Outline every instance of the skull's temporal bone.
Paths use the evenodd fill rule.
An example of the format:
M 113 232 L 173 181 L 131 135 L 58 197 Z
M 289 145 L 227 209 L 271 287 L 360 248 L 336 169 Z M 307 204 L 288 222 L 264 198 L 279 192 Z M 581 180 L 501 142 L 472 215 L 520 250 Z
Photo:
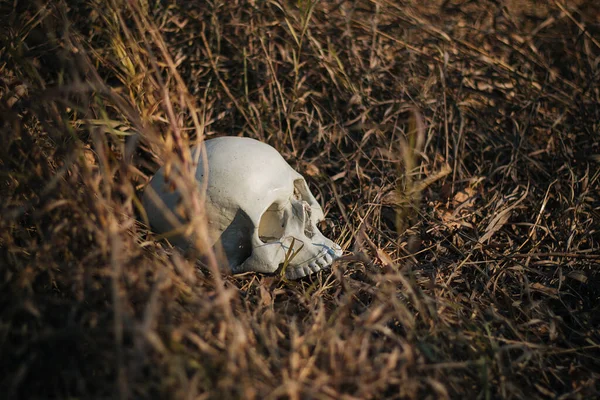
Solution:
M 212 246 L 220 241 L 233 272 L 257 271 L 269 273 L 274 272 L 283 264 L 287 264 L 286 276 L 291 279 L 300 278 L 331 265 L 332 261 L 341 255 L 341 247 L 322 235 L 316 224 L 324 218 L 323 211 L 311 193 L 303 177 L 293 169 L 273 147 L 253 139 L 238 137 L 222 137 L 204 141 L 203 149 L 193 149 L 201 151 L 199 164 L 195 175 L 199 188 L 206 186 L 205 204 Z M 149 192 L 154 191 L 167 209 L 174 212 L 180 198 L 178 191 L 171 192 L 165 183 L 165 172 L 162 167 L 152 179 L 142 198 L 152 229 L 160 233 L 171 231 L 175 228 L 164 215 L 163 208 Z M 186 238 L 175 237 L 173 242 L 184 248 L 187 242 Z M 206 157 L 206 171 L 202 160 L 202 156 Z

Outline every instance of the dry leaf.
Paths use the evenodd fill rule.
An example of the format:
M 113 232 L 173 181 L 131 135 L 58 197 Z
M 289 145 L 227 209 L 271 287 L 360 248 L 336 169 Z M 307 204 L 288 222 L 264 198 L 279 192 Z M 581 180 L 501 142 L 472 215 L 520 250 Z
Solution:
M 320 170 L 315 164 L 309 163 L 305 165 L 305 171 L 306 175 L 313 177 L 320 175 Z
M 528 193 L 529 184 L 526 189 L 524 194 L 517 200 L 509 206 L 498 213 L 490 222 L 487 227 L 483 236 L 479 239 L 479 243 L 483 243 L 490 240 L 492 236 L 504 226 L 511 216 L 512 212 L 516 207 L 519 203 L 520 204 L 526 197 Z
M 578 281 L 585 284 L 585 282 L 586 284 L 588 279 L 587 277 L 583 272 L 579 271 L 570 271 L 566 276 L 570 278 Z
M 536 282 L 530 285 L 530 286 L 532 290 L 540 292 L 554 298 L 558 298 L 559 289 L 558 291 L 558 289 L 546 286 L 538 282 Z
M 332 177 L 332 181 L 336 181 L 346 176 L 346 171 L 343 171 L 337 174 Z
M 487 241 L 498 231 L 504 226 L 511 216 L 512 210 L 511 208 L 507 208 L 499 213 L 499 214 L 495 216 L 489 224 L 484 235 L 479 239 L 479 243 L 483 243 Z

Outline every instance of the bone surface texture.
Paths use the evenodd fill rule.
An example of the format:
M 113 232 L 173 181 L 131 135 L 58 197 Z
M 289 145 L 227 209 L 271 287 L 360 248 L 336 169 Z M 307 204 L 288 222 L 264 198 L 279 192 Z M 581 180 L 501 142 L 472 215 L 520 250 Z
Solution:
M 341 248 L 322 234 L 316 224 L 324 218 L 323 210 L 310 192 L 305 179 L 289 165 L 273 147 L 254 139 L 238 137 L 222 137 L 204 141 L 195 175 L 198 190 L 206 186 L 205 205 L 211 245 L 221 244 L 233 273 L 252 271 L 273 274 L 281 265 L 286 265 L 286 277 L 290 279 L 300 278 L 330 266 L 333 260 L 342 254 Z M 175 228 L 164 215 L 162 207 L 154 201 L 147 188 L 142 200 L 152 228 L 159 233 L 165 233 Z M 165 183 L 164 168 L 160 168 L 149 184 L 164 204 L 174 214 L 181 195 L 176 191 L 171 191 Z M 185 238 L 175 237 L 173 242 L 185 248 Z M 207 169 L 203 167 L 203 156 L 206 157 Z M 194 148 L 193 155 L 200 149 Z

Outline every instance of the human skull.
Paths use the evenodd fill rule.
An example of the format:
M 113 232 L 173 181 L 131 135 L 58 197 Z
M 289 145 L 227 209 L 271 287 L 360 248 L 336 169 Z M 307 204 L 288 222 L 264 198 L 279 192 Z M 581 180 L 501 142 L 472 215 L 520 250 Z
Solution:
M 233 273 L 252 271 L 272 274 L 283 264 L 287 264 L 286 277 L 290 279 L 300 278 L 330 266 L 333 260 L 342 254 L 341 247 L 322 235 L 316 224 L 324 218 L 323 210 L 311 193 L 304 178 L 291 167 L 273 147 L 251 138 L 235 137 L 221 137 L 204 141 L 207 170 L 203 169 L 202 153 L 195 174 L 199 189 L 205 186 L 205 207 L 211 246 L 220 242 Z M 151 180 L 149 185 L 168 209 L 174 212 L 181 196 L 177 191 L 169 191 L 165 182 L 164 168 L 161 168 Z M 160 206 L 150 199 L 147 188 L 142 199 L 152 228 L 162 234 L 175 228 L 164 216 Z M 176 238 L 179 247 L 184 247 L 186 242 Z M 193 148 L 194 154 L 199 148 Z

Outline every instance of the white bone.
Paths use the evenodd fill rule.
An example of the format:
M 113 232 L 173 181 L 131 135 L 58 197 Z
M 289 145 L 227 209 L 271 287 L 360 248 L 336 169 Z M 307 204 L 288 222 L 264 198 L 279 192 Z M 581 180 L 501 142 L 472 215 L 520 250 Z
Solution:
M 211 246 L 220 241 L 233 273 L 253 271 L 273 274 L 287 260 L 286 277 L 290 279 L 300 278 L 330 266 L 333 260 L 342 254 L 341 247 L 322 235 L 316 224 L 324 218 L 323 210 L 310 192 L 304 178 L 292 168 L 273 147 L 253 139 L 238 137 L 222 137 L 204 141 L 208 170 L 204 171 L 201 153 L 195 176 L 200 188 L 206 185 L 205 207 L 207 215 Z M 162 213 L 161 207 L 153 202 L 147 189 L 143 197 L 143 204 L 153 229 L 161 234 L 175 228 Z M 163 167 L 151 180 L 150 185 L 173 215 L 181 196 L 177 191 L 171 192 L 166 188 Z M 173 242 L 183 248 L 188 242 L 185 238 L 175 237 Z M 289 250 L 293 243 L 293 251 Z

